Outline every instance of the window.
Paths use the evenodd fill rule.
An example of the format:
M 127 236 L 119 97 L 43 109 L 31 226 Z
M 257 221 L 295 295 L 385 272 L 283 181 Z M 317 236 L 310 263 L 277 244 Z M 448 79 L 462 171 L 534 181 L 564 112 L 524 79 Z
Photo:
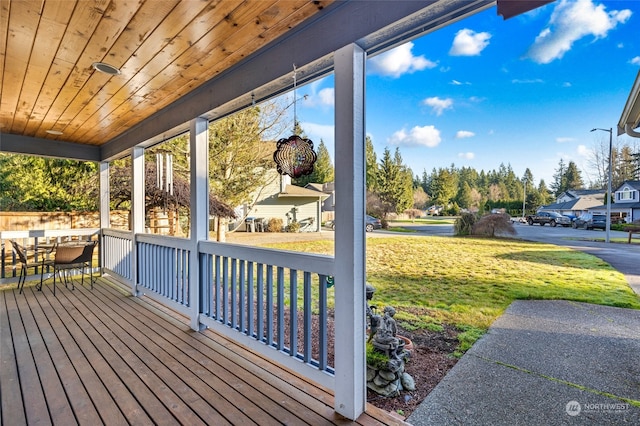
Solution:
M 632 190 L 628 187 L 625 187 L 619 194 L 619 200 L 623 201 L 623 200 L 627 201 L 632 200 L 634 199 L 634 195 Z

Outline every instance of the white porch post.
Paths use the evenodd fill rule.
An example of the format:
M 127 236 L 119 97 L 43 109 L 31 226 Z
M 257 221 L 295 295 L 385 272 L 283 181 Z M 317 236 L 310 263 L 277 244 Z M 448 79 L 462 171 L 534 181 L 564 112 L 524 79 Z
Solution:
M 145 222 L 145 173 L 144 148 L 140 147 L 134 147 L 131 154 L 132 158 L 132 196 L 131 219 L 130 225 L 132 234 L 132 248 L 131 259 L 132 295 L 137 296 L 137 284 L 138 280 L 137 271 L 137 253 L 136 234 L 144 232 Z
M 110 190 L 109 167 L 109 162 L 100 162 L 99 167 L 99 226 L 101 231 L 106 228 L 110 228 Z M 104 249 L 104 245 L 102 241 L 100 241 L 99 251 L 100 257 L 100 268 L 105 264 L 104 260 L 105 256 Z M 102 240 L 102 231 L 100 237 Z
M 190 225 L 190 235 L 191 247 L 189 271 L 190 269 L 189 293 L 191 320 L 191 329 L 200 330 L 199 316 L 201 309 L 200 297 L 201 295 L 199 262 L 198 241 L 208 239 L 209 197 L 208 170 L 208 121 L 203 118 L 196 118 L 190 122 L 190 171 L 191 175 L 190 186 Z
M 100 223 L 99 225 L 101 229 L 110 228 L 110 201 L 109 162 L 100 162 L 99 167 L 100 178 L 99 185 L 99 217 Z
M 366 401 L 365 307 L 365 235 L 364 223 L 365 201 L 365 64 L 366 54 L 358 45 L 351 44 L 335 52 L 335 156 L 336 208 L 335 214 L 336 228 L 341 231 L 335 233 L 335 342 L 335 411 L 353 421 L 364 412 Z

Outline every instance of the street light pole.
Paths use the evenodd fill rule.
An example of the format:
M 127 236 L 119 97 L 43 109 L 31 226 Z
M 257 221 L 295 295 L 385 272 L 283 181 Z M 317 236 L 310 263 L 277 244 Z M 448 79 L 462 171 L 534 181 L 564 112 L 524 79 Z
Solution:
M 611 128 L 609 129 L 595 128 L 590 131 L 592 132 L 598 130 L 609 132 L 609 147 L 608 170 L 607 205 L 606 204 L 607 210 L 606 225 L 605 232 L 606 230 L 605 242 L 608 243 L 610 242 L 611 213 L 612 193 L 611 195 L 612 189 L 612 141 L 613 129 Z
M 523 180 L 523 208 L 522 217 L 524 220 L 525 216 L 526 198 L 526 186 L 527 180 L 525 177 Z

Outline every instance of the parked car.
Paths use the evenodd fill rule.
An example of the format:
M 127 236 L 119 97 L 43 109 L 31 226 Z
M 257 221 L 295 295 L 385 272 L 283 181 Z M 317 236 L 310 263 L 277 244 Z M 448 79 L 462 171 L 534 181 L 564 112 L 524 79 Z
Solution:
M 556 212 L 548 211 L 540 211 L 535 214 L 527 216 L 527 223 L 530 225 L 537 223 L 543 226 L 548 223 L 552 227 L 559 225 L 566 227 L 571 226 L 571 220 L 567 217 L 560 214 Z
M 574 220 L 572 224 L 572 228 L 597 229 L 606 229 L 606 215 L 601 213 L 584 213 Z
M 365 228 L 366 232 L 371 232 L 375 229 L 382 229 L 382 224 L 380 219 L 367 215 L 365 215 Z M 335 221 L 331 220 L 325 222 L 325 226 L 335 231 Z

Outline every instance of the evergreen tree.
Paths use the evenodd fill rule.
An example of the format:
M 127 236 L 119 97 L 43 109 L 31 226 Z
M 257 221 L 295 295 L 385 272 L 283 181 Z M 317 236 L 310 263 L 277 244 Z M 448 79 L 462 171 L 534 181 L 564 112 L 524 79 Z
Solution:
M 295 185 L 303 187 L 310 183 L 323 183 L 332 182 L 334 179 L 334 169 L 329 152 L 321 138 L 317 151 L 317 157 L 312 174 L 302 176 L 294 180 Z
M 466 209 L 470 209 L 473 203 L 472 190 L 471 186 L 467 182 L 463 182 L 461 189 L 458 193 L 456 200 L 457 204 L 462 208 Z
M 446 169 L 439 169 L 436 176 L 431 180 L 431 194 L 433 202 L 438 205 L 447 206 L 452 202 L 457 193 L 457 180 L 450 170 Z
M 581 173 L 574 162 L 570 161 L 567 166 L 565 174 L 566 190 L 575 189 L 584 189 L 584 184 L 582 178 Z
M 369 191 L 375 191 L 377 187 L 378 176 L 378 168 L 377 159 L 372 140 L 368 135 L 365 140 L 365 149 L 366 183 L 366 189 Z
M 551 186 L 552 191 L 556 197 L 568 189 L 569 189 L 567 185 L 566 178 L 566 166 L 563 159 L 561 157 L 558 167 L 555 172 L 553 176 L 554 181 Z
M 397 147 L 394 156 L 392 159 L 389 149 L 385 148 L 378 172 L 378 194 L 381 201 L 384 215 L 393 212 L 400 213 L 412 206 L 413 202 L 413 193 L 412 178 L 413 174 L 410 169 L 403 164 L 399 149 Z

